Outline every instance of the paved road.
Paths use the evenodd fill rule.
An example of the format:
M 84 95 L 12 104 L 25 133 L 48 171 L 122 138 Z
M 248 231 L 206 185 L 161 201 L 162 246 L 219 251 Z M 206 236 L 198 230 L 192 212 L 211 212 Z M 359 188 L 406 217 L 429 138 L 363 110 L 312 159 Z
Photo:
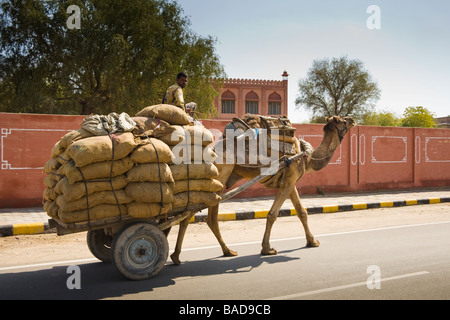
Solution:
M 271 243 L 280 253 L 276 256 L 261 256 L 259 252 L 264 220 L 246 221 L 246 238 L 241 235 L 232 238 L 234 243 L 230 247 L 239 251 L 239 256 L 232 258 L 221 257 L 221 251 L 214 242 L 207 242 L 205 246 L 192 246 L 196 234 L 191 233 L 182 256 L 183 264 L 177 268 L 169 262 L 155 279 L 139 282 L 126 281 L 111 265 L 98 262 L 87 254 L 80 255 L 72 262 L 73 256 L 69 250 L 55 262 L 48 256 L 26 260 L 28 266 L 7 264 L 4 254 L 0 260 L 0 299 L 146 299 L 150 300 L 167 299 L 223 299 L 227 300 L 268 299 L 450 299 L 450 204 L 439 204 L 408 208 L 373 209 L 365 217 L 361 212 L 335 215 L 315 215 L 310 217 L 310 224 L 321 244 L 319 248 L 304 248 L 305 240 L 295 217 L 279 218 L 274 228 L 278 228 Z M 68 290 L 67 282 L 72 273 L 67 273 L 69 264 L 80 266 L 81 289 Z M 222 225 L 225 239 L 242 230 L 230 230 L 233 222 L 227 222 Z M 384 217 L 385 223 L 374 223 L 374 216 Z M 85 245 L 80 242 L 67 247 L 76 251 L 75 247 Z M 283 238 L 279 230 L 284 226 L 286 231 Z M 321 226 L 321 219 L 326 219 L 327 226 Z M 294 224 L 297 232 L 289 231 Z M 337 228 L 329 224 L 335 220 Z M 21 255 L 19 248 L 14 254 Z M 435 216 L 431 221 L 427 216 Z M 369 290 L 368 281 L 373 288 Z M 346 228 L 342 225 L 349 222 Z
M 450 199 L 450 187 L 442 187 L 440 188 L 410 189 L 402 190 L 386 190 L 370 192 L 350 193 L 319 195 L 301 195 L 301 200 L 304 207 L 309 208 L 324 206 L 348 206 L 352 204 L 356 204 L 365 203 L 370 204 L 384 202 L 385 204 L 391 202 L 399 202 L 411 200 L 415 201 L 419 203 L 423 200 L 436 199 Z M 41 206 L 36 208 L 14 208 L 0 209 L 0 235 L 4 226 L 16 224 L 46 223 L 50 219 Z M 234 212 L 264 211 L 269 210 L 275 197 L 271 197 L 236 199 L 234 198 L 221 203 L 219 208 L 221 214 L 226 214 Z M 288 198 L 280 209 L 293 209 L 294 207 Z M 203 210 L 198 216 L 206 215 L 207 210 Z

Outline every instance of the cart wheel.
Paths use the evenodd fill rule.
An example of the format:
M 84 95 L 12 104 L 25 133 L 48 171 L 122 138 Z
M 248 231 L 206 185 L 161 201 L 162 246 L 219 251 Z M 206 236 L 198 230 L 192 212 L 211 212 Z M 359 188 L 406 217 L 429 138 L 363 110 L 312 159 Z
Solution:
M 121 230 L 114 238 L 112 249 L 112 259 L 113 263 L 122 275 L 131 280 L 146 280 L 158 274 L 165 264 L 168 257 L 169 247 L 167 239 L 163 232 L 152 224 L 144 222 L 137 222 L 128 225 Z
M 96 230 L 88 231 L 87 236 L 87 244 L 89 249 L 94 256 L 100 260 L 106 263 L 111 263 L 111 247 L 113 239 L 112 236 L 105 234 L 104 229 L 100 229 Z

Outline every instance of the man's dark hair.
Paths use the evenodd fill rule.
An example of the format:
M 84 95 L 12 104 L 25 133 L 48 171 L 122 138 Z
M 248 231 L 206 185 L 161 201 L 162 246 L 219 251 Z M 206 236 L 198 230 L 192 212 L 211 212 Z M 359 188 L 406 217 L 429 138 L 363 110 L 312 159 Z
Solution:
M 177 74 L 177 79 L 181 79 L 179 78 L 184 77 L 188 78 L 187 74 L 183 72 L 181 72 Z

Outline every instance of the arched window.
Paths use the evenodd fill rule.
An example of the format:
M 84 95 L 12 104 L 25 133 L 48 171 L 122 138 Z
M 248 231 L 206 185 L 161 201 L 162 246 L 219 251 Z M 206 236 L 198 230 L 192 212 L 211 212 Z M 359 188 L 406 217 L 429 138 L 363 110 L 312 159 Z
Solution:
M 269 95 L 268 110 L 268 114 L 273 115 L 281 115 L 281 103 L 282 99 L 280 95 L 277 93 L 275 92 Z
M 222 113 L 229 113 L 234 114 L 235 112 L 235 97 L 234 93 L 228 90 L 224 92 L 221 97 L 222 101 Z
M 248 114 L 258 114 L 259 112 L 259 98 L 257 94 L 255 92 L 251 91 L 246 95 L 245 102 L 245 112 Z

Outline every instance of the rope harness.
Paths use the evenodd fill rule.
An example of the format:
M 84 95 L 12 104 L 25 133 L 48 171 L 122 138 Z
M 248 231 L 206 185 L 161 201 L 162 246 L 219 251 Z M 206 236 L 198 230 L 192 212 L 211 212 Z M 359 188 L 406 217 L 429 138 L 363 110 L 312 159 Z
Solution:
M 91 227 L 91 220 L 89 200 L 88 187 L 88 182 L 109 182 L 118 208 L 119 214 L 119 221 L 123 220 L 122 219 L 122 212 L 118 198 L 112 182 L 113 175 L 113 171 L 115 156 L 115 142 L 109 131 L 105 126 L 103 121 L 102 123 L 104 128 L 107 132 L 112 144 L 112 151 L 111 164 L 110 171 L 108 179 L 98 179 L 86 180 L 82 171 L 80 167 L 76 167 L 78 170 L 82 178 L 82 181 L 84 184 L 86 196 L 86 207 L 88 219 L 88 224 L 89 230 Z

